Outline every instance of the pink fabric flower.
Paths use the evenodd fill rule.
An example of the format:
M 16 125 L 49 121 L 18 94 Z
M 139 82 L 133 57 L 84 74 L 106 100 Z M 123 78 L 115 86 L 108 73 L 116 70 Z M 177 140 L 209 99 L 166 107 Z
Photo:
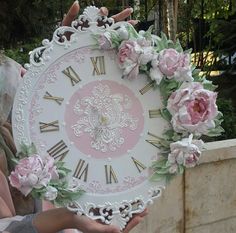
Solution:
M 111 49 L 112 45 L 111 38 L 110 40 L 110 35 L 107 31 L 107 33 L 105 33 L 101 35 L 98 37 L 98 41 L 100 48 L 101 49 L 108 50 L 106 49 Z
M 169 79 L 174 78 L 179 81 L 191 81 L 193 80 L 192 76 L 190 60 L 190 54 L 186 53 L 180 53 L 178 52 L 174 49 L 170 48 L 171 49 L 165 49 L 160 52 L 159 57 L 159 68 L 161 72 L 169 78 Z
M 141 52 L 141 48 L 137 42 L 132 40 L 127 40 L 129 41 L 123 41 L 120 46 L 119 48 L 118 55 L 118 61 L 121 66 L 123 66 L 125 62 L 134 63 L 138 63 L 138 59 Z
M 170 144 L 170 150 L 171 150 L 168 156 L 168 163 L 170 166 L 169 172 L 172 173 L 176 173 L 178 170 L 178 165 L 182 165 L 188 168 L 196 166 L 198 162 L 201 155 L 201 151 L 203 147 L 203 141 L 201 140 L 192 140 L 193 135 L 190 135 L 189 138 L 184 138 L 180 141 L 176 142 Z
M 123 41 L 120 46 L 118 53 L 118 62 L 120 66 L 120 68 L 124 70 L 123 75 L 127 77 L 129 79 L 135 79 L 138 77 L 139 71 L 139 66 L 141 65 L 145 65 L 153 59 L 155 51 L 154 52 L 153 47 L 149 46 L 142 46 L 138 41 L 130 40 L 126 40 L 128 41 Z
M 59 179 L 59 176 L 56 170 L 56 168 L 54 164 L 54 159 L 50 157 L 46 157 L 45 159 L 42 159 L 39 155 L 35 154 L 35 155 L 25 158 L 21 159 L 15 168 L 15 170 L 11 172 L 11 174 L 9 177 L 10 183 L 11 185 L 19 190 L 26 196 L 35 188 L 38 189 L 43 187 L 44 186 L 46 187 L 48 184 L 52 179 L 54 180 Z
M 172 93 L 168 100 L 167 108 L 171 114 L 172 118 L 171 122 L 173 127 L 176 132 L 188 132 L 198 134 L 207 134 L 209 129 L 214 128 L 215 126 L 214 120 L 218 114 L 218 110 L 217 108 L 216 101 L 217 93 L 207 90 L 203 88 L 202 84 L 194 82 L 192 83 L 185 83 L 181 85 L 180 89 Z

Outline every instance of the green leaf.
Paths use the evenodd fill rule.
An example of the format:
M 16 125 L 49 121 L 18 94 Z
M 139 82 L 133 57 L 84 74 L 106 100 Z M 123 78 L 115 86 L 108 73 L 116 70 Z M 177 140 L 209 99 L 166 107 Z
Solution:
M 150 177 L 150 181 L 156 182 L 164 180 L 166 180 L 166 175 L 162 174 L 155 173 Z
M 161 115 L 166 121 L 170 122 L 172 118 L 172 116 L 166 108 L 162 109 L 161 109 L 160 113 L 161 111 Z
M 20 150 L 17 154 L 17 157 L 21 158 L 28 157 L 32 155 L 37 154 L 36 146 L 32 143 L 29 145 L 27 145 L 23 143 L 20 146 Z
M 202 83 L 204 88 L 211 91 L 213 91 L 218 87 L 215 85 L 213 85 L 212 81 L 211 81 L 204 79 Z

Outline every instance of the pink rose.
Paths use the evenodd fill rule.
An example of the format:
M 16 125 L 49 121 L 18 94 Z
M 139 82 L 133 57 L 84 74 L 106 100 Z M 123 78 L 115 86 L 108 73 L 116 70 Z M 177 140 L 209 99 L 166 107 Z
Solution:
M 100 48 L 105 50 L 110 49 L 111 49 L 112 45 L 111 39 L 110 38 L 110 34 L 107 32 L 103 34 L 98 37 L 98 41 Z
M 170 79 L 170 78 L 174 78 L 179 81 L 191 81 L 193 80 L 192 76 L 190 60 L 190 54 L 186 53 L 180 53 L 175 50 L 176 49 L 169 48 L 171 49 L 165 49 L 160 52 L 159 57 L 159 67 L 160 71 Z
M 50 181 L 50 180 L 54 179 L 58 179 L 59 177 L 54 164 L 54 160 L 55 159 L 46 157 L 45 159 L 42 159 L 39 155 L 35 154 L 35 155 L 25 158 L 21 159 L 15 168 L 15 170 L 11 172 L 11 174 L 9 177 L 10 183 L 11 185 L 19 190 L 26 196 L 34 189 L 32 188 L 36 188 L 38 189 L 43 187 L 44 186 L 46 187 Z
M 172 173 L 177 173 L 178 169 L 178 165 L 182 165 L 188 168 L 193 167 L 197 165 L 200 157 L 201 156 L 201 152 L 203 145 L 203 141 L 201 140 L 192 140 L 193 135 L 190 135 L 189 138 L 184 138 L 180 141 L 175 142 L 170 144 L 170 150 L 171 150 L 168 156 L 168 163 L 170 166 L 169 172 Z
M 172 117 L 171 123 L 175 131 L 180 133 L 187 132 L 198 134 L 207 134 L 209 129 L 215 128 L 214 120 L 218 114 L 218 110 L 217 108 L 216 101 L 217 93 L 207 90 L 203 88 L 202 84 L 194 82 L 192 83 L 183 83 L 180 88 L 176 91 L 172 93 L 168 100 L 167 109 L 171 113 Z
M 127 40 L 129 41 L 123 41 L 120 46 L 119 48 L 118 55 L 118 61 L 121 66 L 123 66 L 124 63 L 128 61 L 130 63 L 138 63 L 138 59 L 141 52 L 141 48 L 137 42 L 132 40 Z
M 134 79 L 138 77 L 140 64 L 141 65 L 146 65 L 149 61 L 150 63 L 155 55 L 155 52 L 152 46 L 142 46 L 142 44 L 139 44 L 139 41 L 129 40 L 125 41 L 123 41 L 120 46 L 118 53 L 118 62 L 120 66 L 120 68 L 124 70 L 123 75 L 127 77 L 129 79 Z

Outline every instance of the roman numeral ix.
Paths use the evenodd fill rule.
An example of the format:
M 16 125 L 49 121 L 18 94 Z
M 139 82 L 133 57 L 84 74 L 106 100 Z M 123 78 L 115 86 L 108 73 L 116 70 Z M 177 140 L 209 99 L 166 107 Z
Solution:
M 42 133 L 46 132 L 59 131 L 59 123 L 57 119 L 56 121 L 50 122 L 49 123 L 39 122 L 40 128 L 40 132 Z

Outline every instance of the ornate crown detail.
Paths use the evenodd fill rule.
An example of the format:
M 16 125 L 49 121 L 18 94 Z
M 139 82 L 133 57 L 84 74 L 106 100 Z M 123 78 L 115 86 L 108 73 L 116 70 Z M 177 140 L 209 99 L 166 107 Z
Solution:
M 102 27 L 102 26 L 105 27 L 109 26 L 114 23 L 114 20 L 111 18 L 107 18 L 106 16 L 102 16 L 100 13 L 100 9 L 99 9 L 94 6 L 88 6 L 84 11 L 82 15 L 80 15 L 78 19 L 79 20 L 78 24 L 80 28 L 81 27 L 82 31 L 85 28 L 97 26 Z

